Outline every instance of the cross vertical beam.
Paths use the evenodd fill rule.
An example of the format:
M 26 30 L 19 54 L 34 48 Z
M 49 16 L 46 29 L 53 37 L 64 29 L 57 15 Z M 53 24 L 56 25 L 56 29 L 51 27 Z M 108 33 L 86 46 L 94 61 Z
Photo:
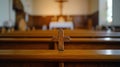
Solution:
M 60 51 L 64 51 L 64 32 L 62 28 L 61 27 L 58 31 L 58 50 Z

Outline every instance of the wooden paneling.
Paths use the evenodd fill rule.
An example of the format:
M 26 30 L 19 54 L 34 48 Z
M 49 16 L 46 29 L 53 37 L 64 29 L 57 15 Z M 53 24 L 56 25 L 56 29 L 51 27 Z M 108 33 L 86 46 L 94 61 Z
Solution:
M 90 18 L 91 18 L 93 23 L 92 23 L 94 27 L 100 23 L 98 23 L 99 21 L 99 11 L 96 12 L 91 15 L 90 14 Z
M 36 27 L 34 28 L 41 29 L 43 25 L 47 25 L 48 26 L 50 21 L 51 21 L 52 16 L 29 16 L 29 24 L 28 22 L 29 26 L 34 26 Z M 33 25 L 31 25 L 31 24 L 32 24 Z
M 87 27 L 88 16 L 87 15 L 83 16 L 85 15 L 81 16 L 73 16 L 74 27 L 77 28 L 86 29 Z
M 98 12 L 96 12 L 90 15 L 70 15 L 71 18 L 72 16 L 72 20 L 74 24 L 75 29 L 87 29 L 88 27 L 88 19 L 92 19 L 92 24 L 94 25 L 91 25 L 95 27 L 98 23 Z M 29 21 L 28 25 L 30 26 L 34 26 L 38 29 L 41 29 L 43 25 L 47 25 L 48 29 L 49 28 L 49 24 L 51 21 L 51 20 L 54 16 L 34 16 L 30 15 L 29 17 Z M 65 20 L 66 21 L 67 21 L 67 17 L 69 17 L 65 15 L 63 16 Z M 58 18 L 61 16 L 56 16 L 57 18 L 57 20 L 58 22 Z

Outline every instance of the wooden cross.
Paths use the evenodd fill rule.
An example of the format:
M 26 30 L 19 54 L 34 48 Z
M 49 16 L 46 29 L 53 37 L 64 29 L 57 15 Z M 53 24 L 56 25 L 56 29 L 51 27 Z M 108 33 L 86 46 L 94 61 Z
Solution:
M 52 39 L 57 42 L 58 42 L 58 50 L 60 51 L 64 51 L 64 42 L 71 40 L 70 39 L 70 37 L 68 36 L 64 36 L 64 30 L 61 28 L 59 28 L 58 31 L 58 36 L 56 36 Z
M 57 0 L 55 1 L 59 2 L 60 6 L 59 5 L 60 11 L 60 16 L 64 15 L 63 14 L 63 3 L 68 1 L 66 0 Z
M 63 29 L 59 29 L 58 34 L 58 50 L 60 51 L 64 51 L 64 33 Z

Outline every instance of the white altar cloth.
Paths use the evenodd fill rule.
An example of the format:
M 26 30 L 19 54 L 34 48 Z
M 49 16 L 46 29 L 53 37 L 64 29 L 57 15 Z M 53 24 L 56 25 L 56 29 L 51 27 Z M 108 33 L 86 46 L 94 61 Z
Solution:
M 50 30 L 56 28 L 68 28 L 72 30 L 73 30 L 74 27 L 73 22 L 50 22 L 49 27 Z

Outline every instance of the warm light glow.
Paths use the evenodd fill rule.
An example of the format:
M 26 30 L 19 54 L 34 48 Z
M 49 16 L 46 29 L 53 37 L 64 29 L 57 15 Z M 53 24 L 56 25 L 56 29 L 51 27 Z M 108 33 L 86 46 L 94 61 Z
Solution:
M 58 3 L 55 2 L 55 0 L 50 1 L 52 0 L 34 0 L 33 7 L 33 14 L 31 15 L 38 15 L 47 16 L 51 15 L 55 16 L 59 15 L 59 7 Z
M 58 22 L 65 22 L 65 20 L 63 16 L 61 16 L 60 18 L 59 16 Z

